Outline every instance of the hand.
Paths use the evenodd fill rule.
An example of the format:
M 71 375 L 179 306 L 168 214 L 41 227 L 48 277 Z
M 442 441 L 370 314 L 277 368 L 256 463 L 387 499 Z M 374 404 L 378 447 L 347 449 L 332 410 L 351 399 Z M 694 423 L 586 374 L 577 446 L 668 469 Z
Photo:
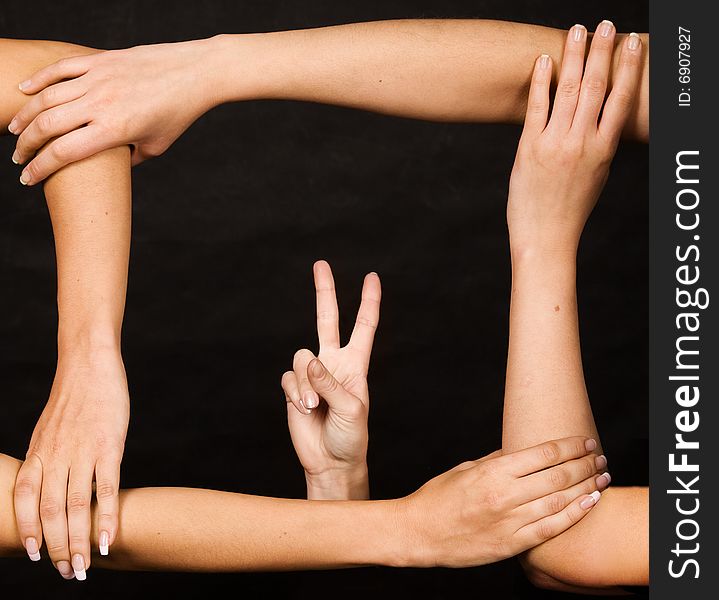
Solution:
M 95 479 L 99 518 L 100 554 L 106 555 L 115 538 L 118 529 L 120 467 L 129 419 L 129 399 L 124 367 L 119 352 L 115 349 L 95 352 L 89 357 L 61 357 L 49 399 L 33 433 L 26 459 L 17 476 L 15 491 L 15 511 L 21 539 L 32 560 L 40 560 L 39 550 L 44 536 L 51 561 L 65 578 L 83 580 L 90 561 L 91 505 L 93 485 Z
M 580 436 L 553 441 L 506 455 L 499 451 L 476 461 L 466 462 L 433 479 L 402 501 L 399 512 L 400 524 L 409 532 L 406 540 L 409 555 L 408 566 L 433 567 L 463 567 L 483 565 L 513 556 L 558 535 L 582 519 L 599 500 L 601 491 L 607 487 L 608 480 L 595 474 L 606 466 L 606 460 L 591 453 L 597 446 L 597 442 Z
M 635 34 L 628 36 L 623 43 L 616 77 L 609 98 L 604 102 L 616 33 L 612 24 L 604 21 L 594 36 L 582 78 L 587 32 L 583 26 L 575 26 L 568 33 L 563 62 L 551 117 L 547 124 L 552 67 L 551 58 L 545 55 L 536 61 L 531 85 L 525 122 L 511 177 L 507 215 L 513 252 L 538 244 L 551 245 L 558 249 L 576 250 L 581 233 L 603 187 L 623 128 L 632 107 L 640 79 L 642 46 L 640 38 Z
M 340 348 L 339 317 L 333 277 L 329 265 L 322 260 L 314 264 L 314 273 L 317 303 L 317 326 L 320 348 L 317 358 L 310 350 L 302 349 L 295 354 L 293 368 L 282 376 L 282 386 L 287 399 L 288 422 L 293 443 L 306 475 L 309 499 L 368 499 L 369 491 L 366 457 L 368 441 L 367 423 L 369 404 L 367 376 L 374 337 L 379 318 L 381 288 L 378 276 L 372 272 L 365 277 L 361 301 L 354 330 L 347 345 Z
M 121 50 L 106 51 L 63 59 L 35 73 L 21 89 L 27 94 L 34 95 L 15 116 L 10 125 L 10 131 L 19 136 L 13 158 L 18 165 L 33 159 L 23 170 L 21 181 L 27 185 L 38 183 L 62 167 L 107 149 L 127 145 L 133 146 L 132 161 L 134 166 L 148 158 L 160 155 L 200 116 L 217 103 L 214 82 L 221 70 L 212 59 L 217 56 L 211 39 L 188 42 L 142 46 Z

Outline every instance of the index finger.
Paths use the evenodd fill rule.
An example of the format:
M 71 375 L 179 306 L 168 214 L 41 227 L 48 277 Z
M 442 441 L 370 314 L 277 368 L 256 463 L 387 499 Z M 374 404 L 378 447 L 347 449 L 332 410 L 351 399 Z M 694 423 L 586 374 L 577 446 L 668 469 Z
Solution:
M 96 52 L 91 51 L 86 55 L 82 55 L 60 59 L 54 63 L 43 68 L 36 72 L 28 79 L 19 84 L 19 89 L 26 94 L 35 94 L 46 87 L 64 80 L 78 77 L 83 75 L 89 70 L 90 66 L 88 58 L 89 55 Z
M 376 330 L 378 325 L 379 319 L 381 296 L 381 286 L 379 276 L 373 272 L 365 276 L 362 292 L 362 297 L 360 306 L 357 314 L 355 326 L 351 335 L 348 345 L 362 352 L 366 355 L 366 363 L 368 366 Z
M 316 309 L 317 327 L 320 351 L 324 348 L 331 348 L 336 349 L 340 347 L 339 318 L 334 279 L 329 265 L 325 260 L 315 262 L 313 269 L 316 294 Z
M 580 458 L 595 450 L 598 446 L 596 440 L 582 436 L 577 436 L 549 441 L 538 445 L 502 456 L 499 460 L 508 463 L 509 472 L 516 477 L 521 477 L 573 459 Z

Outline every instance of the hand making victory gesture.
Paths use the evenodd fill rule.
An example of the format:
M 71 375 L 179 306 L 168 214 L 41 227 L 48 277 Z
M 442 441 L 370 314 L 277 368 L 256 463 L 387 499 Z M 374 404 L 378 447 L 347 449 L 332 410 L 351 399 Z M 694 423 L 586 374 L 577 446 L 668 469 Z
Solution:
M 319 342 L 319 355 L 303 348 L 294 355 L 293 371 L 287 371 L 282 378 L 282 385 L 287 400 L 288 422 L 293 443 L 306 475 L 309 499 L 367 499 L 369 494 L 366 458 L 368 439 L 367 423 L 369 404 L 367 376 L 374 337 L 379 318 L 381 291 L 380 280 L 376 273 L 370 273 L 365 277 L 360 305 L 354 329 L 347 345 L 342 347 L 340 341 L 338 308 L 332 272 L 327 262 L 321 261 L 314 264 L 314 276 L 317 302 L 317 326 Z

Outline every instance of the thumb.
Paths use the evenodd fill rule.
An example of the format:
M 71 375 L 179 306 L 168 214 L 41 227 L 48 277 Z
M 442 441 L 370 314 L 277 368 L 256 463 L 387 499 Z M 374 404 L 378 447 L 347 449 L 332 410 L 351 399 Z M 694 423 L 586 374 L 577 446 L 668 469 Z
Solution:
M 364 406 L 358 398 L 347 391 L 333 376 L 319 359 L 315 358 L 308 364 L 307 371 L 308 377 L 313 389 L 326 401 L 331 410 L 350 415 L 356 415 Z

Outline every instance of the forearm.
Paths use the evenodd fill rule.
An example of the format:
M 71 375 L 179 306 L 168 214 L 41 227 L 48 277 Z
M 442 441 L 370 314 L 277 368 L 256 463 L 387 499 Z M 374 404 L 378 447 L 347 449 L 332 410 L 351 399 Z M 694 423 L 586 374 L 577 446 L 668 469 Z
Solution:
M 54 232 L 57 259 L 59 324 L 58 341 L 60 356 L 107 348 L 119 351 L 127 282 L 130 240 L 131 207 L 130 154 L 128 147 L 106 151 L 66 167 L 48 179 L 45 185 L 45 192 Z
M 509 352 L 503 423 L 503 450 L 513 451 L 562 435 L 585 435 L 599 440 L 583 377 L 578 326 L 575 280 L 575 254 L 573 250 L 555 251 L 514 252 Z M 565 591 L 611 590 L 616 585 L 646 585 L 648 558 L 648 502 L 646 488 L 610 488 L 603 493 L 601 501 L 585 519 L 559 536 L 528 551 L 522 559 L 530 578 L 538 585 Z M 630 538 L 625 535 L 628 530 L 633 532 Z
M 220 72 L 218 95 L 226 101 L 265 98 L 299 100 L 333 104 L 407 117 L 441 121 L 522 122 L 526 107 L 526 94 L 534 62 L 541 53 L 549 54 L 557 65 L 561 64 L 565 31 L 533 25 L 487 20 L 401 20 L 362 23 L 315 29 L 264 34 L 219 36 L 215 41 L 218 51 L 217 60 L 225 66 Z M 644 65 L 642 89 L 625 132 L 628 137 L 648 140 L 648 63 Z M 649 38 L 643 35 L 647 48 Z M 624 38 L 618 35 L 617 44 Z
M 584 435 L 599 440 L 583 377 L 577 311 L 576 280 L 576 255 L 573 248 L 533 249 L 512 252 L 512 290 L 510 314 L 510 329 L 503 423 L 503 450 L 510 452 L 552 439 L 569 435 Z
M 283 570 L 349 567 L 367 565 L 402 565 L 403 553 L 395 502 L 360 502 L 287 500 L 188 488 L 145 488 L 122 491 L 120 497 L 120 530 L 109 557 L 93 556 L 93 566 L 129 570 L 232 571 Z M 0 454 L 2 477 L 0 484 L 0 551 L 6 555 L 22 553 L 12 511 L 12 488 L 20 462 Z M 93 547 L 97 547 L 97 507 L 93 511 Z
M 45 192 L 54 232 L 57 258 L 59 327 L 58 338 L 61 355 L 101 344 L 118 348 L 126 289 L 131 217 L 129 151 L 126 147 L 107 151 L 90 158 L 68 166 L 46 181 Z M 29 98 L 17 89 L 17 83 L 42 67 L 64 57 L 93 52 L 94 50 L 80 46 L 56 42 L 13 40 L 0 40 L 0 129 L 6 134 L 9 120 Z

